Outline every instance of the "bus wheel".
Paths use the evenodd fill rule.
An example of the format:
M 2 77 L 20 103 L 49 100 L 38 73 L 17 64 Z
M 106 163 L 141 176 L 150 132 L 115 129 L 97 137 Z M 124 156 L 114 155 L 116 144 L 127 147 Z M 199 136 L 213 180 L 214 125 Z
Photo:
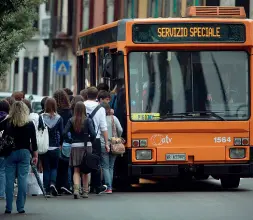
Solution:
M 240 179 L 239 177 L 222 177 L 221 180 L 221 184 L 224 189 L 238 188 L 239 187 Z
M 194 178 L 197 180 L 206 180 L 210 177 L 209 176 L 208 174 L 204 174 L 200 175 L 196 174 L 195 176 L 194 174 Z

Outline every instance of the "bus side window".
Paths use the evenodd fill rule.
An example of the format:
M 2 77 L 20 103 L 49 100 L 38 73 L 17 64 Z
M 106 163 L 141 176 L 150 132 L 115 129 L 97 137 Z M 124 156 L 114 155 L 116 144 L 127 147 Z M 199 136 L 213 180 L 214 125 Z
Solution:
M 84 75 L 83 73 L 84 77 L 83 75 L 84 81 L 82 82 L 83 84 L 83 89 L 89 87 L 90 85 L 90 55 L 89 53 L 85 53 L 84 56 Z
M 94 53 L 90 53 L 90 85 L 92 86 L 96 86 L 96 54 Z

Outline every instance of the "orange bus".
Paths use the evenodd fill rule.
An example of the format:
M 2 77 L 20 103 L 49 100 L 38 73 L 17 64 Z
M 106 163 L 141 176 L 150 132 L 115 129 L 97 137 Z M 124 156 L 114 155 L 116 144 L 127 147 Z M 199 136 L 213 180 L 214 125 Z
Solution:
M 253 122 L 251 116 L 252 111 L 250 98 L 253 94 L 251 77 L 253 58 L 253 39 L 251 35 L 253 31 L 252 21 L 246 18 L 244 8 L 238 7 L 189 7 L 185 18 L 164 18 L 124 19 L 83 32 L 79 36 L 77 87 L 79 91 L 85 87 L 105 82 L 118 93 L 117 106 L 115 114 L 120 120 L 125 132 L 126 144 L 126 153 L 117 159 L 115 174 L 118 179 L 125 183 L 136 183 L 140 177 L 174 177 L 206 179 L 210 176 L 220 180 L 223 188 L 237 188 L 241 178 L 252 177 L 253 169 L 252 163 L 253 159 Z

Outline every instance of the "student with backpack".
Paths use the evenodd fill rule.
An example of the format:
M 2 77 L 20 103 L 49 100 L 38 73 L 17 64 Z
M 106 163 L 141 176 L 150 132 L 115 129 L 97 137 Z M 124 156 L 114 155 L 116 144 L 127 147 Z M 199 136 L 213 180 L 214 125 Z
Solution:
M 110 148 L 108 142 L 108 135 L 106 119 L 106 114 L 105 110 L 96 100 L 98 96 L 98 89 L 95 87 L 89 87 L 87 90 L 87 96 L 88 100 L 83 103 L 86 107 L 86 111 L 88 116 L 92 121 L 94 124 L 96 134 L 96 138 L 94 142 L 92 144 L 92 148 L 93 154 L 95 154 L 101 158 L 101 143 L 100 138 L 101 134 L 103 134 L 105 145 L 106 151 L 109 152 Z M 94 189 L 95 187 L 96 194 L 99 194 L 106 191 L 107 190 L 107 186 L 103 185 L 102 187 L 101 178 L 101 170 L 99 169 L 100 170 L 96 172 L 91 174 L 91 179 Z
M 49 146 L 48 151 L 44 154 L 42 155 L 43 173 L 43 183 L 48 197 L 52 195 L 57 197 L 58 193 L 56 186 L 57 172 L 58 164 L 60 156 L 60 148 L 62 147 L 63 141 L 63 121 L 62 117 L 58 114 L 57 113 L 57 106 L 56 102 L 54 98 L 49 98 L 46 100 L 45 107 L 45 112 L 42 116 L 44 122 L 48 129 L 49 137 Z
M 73 180 L 74 184 L 74 198 L 77 199 L 79 198 L 80 184 L 80 166 L 82 162 L 85 151 L 91 153 L 92 149 L 86 145 L 88 141 L 90 136 L 93 141 L 96 137 L 96 135 L 92 121 L 86 117 L 86 109 L 82 102 L 80 101 L 75 104 L 74 113 L 73 117 L 69 120 L 64 130 L 64 136 L 67 141 L 71 144 L 71 152 L 70 157 L 69 164 L 74 170 Z M 82 196 L 84 198 L 88 198 L 88 192 L 89 190 L 88 185 L 89 179 L 88 174 L 82 174 L 83 187 Z M 72 133 L 71 134 L 69 139 L 68 133 Z
M 64 140 L 63 145 L 61 151 L 57 174 L 58 173 L 60 175 L 57 175 L 56 187 L 59 194 L 63 194 L 64 193 L 69 195 L 72 194 L 69 183 L 68 179 L 69 167 L 69 147 Z M 53 97 L 56 101 L 57 105 L 57 113 L 62 117 L 63 121 L 63 128 L 65 127 L 68 121 L 72 116 L 72 112 L 71 108 L 70 101 L 68 94 L 66 93 L 64 89 L 59 89 L 54 92 Z

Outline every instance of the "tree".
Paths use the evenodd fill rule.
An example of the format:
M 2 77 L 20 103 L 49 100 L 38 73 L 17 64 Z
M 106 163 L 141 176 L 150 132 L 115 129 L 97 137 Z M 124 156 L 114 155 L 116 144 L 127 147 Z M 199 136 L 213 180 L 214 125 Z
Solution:
M 0 77 L 4 75 L 12 61 L 15 59 L 15 56 L 19 50 L 23 47 L 23 43 L 31 38 L 37 30 L 33 26 L 34 22 L 38 16 L 36 12 L 36 8 L 44 1 L 42 0 L 0 0 L 0 61 Z

